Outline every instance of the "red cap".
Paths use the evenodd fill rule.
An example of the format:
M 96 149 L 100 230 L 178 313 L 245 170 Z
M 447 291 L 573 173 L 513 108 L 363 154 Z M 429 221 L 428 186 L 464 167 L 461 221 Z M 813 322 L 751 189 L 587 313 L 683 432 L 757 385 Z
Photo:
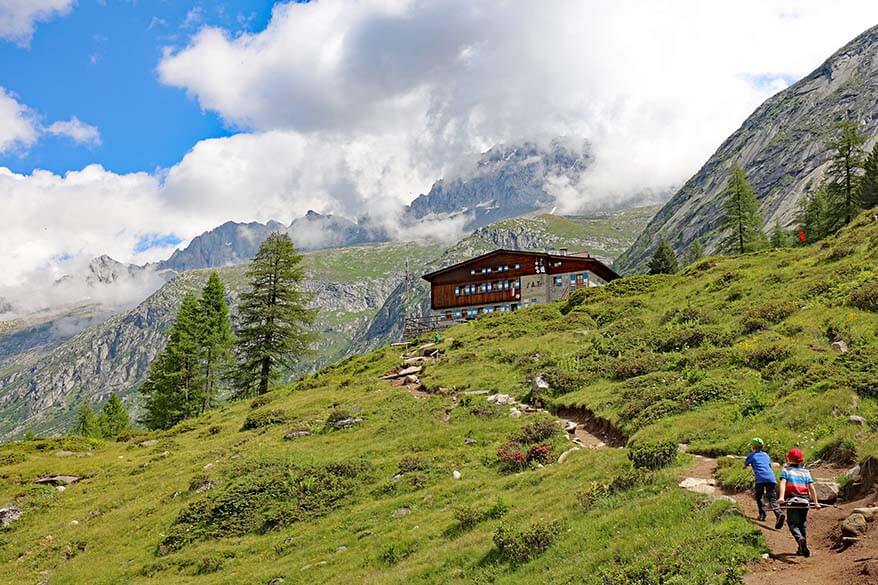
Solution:
M 802 451 L 798 448 L 792 448 L 787 454 L 787 458 L 790 462 L 795 463 L 802 463 L 804 458 Z

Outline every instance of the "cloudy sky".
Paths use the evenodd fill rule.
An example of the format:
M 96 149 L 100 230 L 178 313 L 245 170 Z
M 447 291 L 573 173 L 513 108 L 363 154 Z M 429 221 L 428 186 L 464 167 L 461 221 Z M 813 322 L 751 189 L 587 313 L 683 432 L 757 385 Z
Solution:
M 308 3 L 247 0 L 0 0 L 0 208 L 4 213 L 0 241 L 0 289 L 24 285 L 34 273 L 59 274 L 73 263 L 105 252 L 124 262 L 165 258 L 173 247 L 226 220 L 289 220 L 311 209 L 354 217 L 367 210 L 390 217 L 437 178 L 454 174 L 490 145 L 569 135 L 594 144 L 597 166 L 571 196 L 577 201 L 623 197 L 644 188 L 662 188 L 685 181 L 762 100 L 813 70 L 836 49 L 878 21 L 878 3 L 873 0 L 672 0 L 320 0 Z

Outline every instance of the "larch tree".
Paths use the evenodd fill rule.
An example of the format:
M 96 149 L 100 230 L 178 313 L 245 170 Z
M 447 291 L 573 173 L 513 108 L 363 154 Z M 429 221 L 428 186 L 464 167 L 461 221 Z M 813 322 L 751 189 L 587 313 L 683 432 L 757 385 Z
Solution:
M 798 229 L 805 235 L 805 243 L 817 241 L 832 233 L 833 220 L 831 216 L 831 197 L 825 183 L 799 201 L 799 212 L 797 217 Z
M 83 402 L 78 409 L 75 423 L 71 431 L 72 434 L 77 436 L 95 438 L 101 437 L 102 433 L 99 424 L 98 419 L 90 405 L 86 402 Z
M 273 232 L 263 243 L 247 271 L 249 287 L 240 297 L 238 308 L 236 352 L 237 363 L 233 379 L 237 397 L 245 397 L 267 393 L 270 383 L 279 377 L 281 370 L 291 368 L 308 350 L 313 337 L 307 327 L 313 322 L 314 312 L 307 308 L 300 286 L 305 274 L 301 265 L 302 259 L 288 235 Z
M 104 404 L 98 419 L 98 424 L 102 436 L 108 438 L 113 438 L 117 437 L 124 431 L 130 428 L 130 420 L 126 410 L 123 404 L 116 394 L 112 393 L 109 398 Z
M 684 265 L 688 265 L 698 261 L 704 257 L 705 251 L 703 243 L 700 240 L 696 239 L 688 246 L 685 252 L 683 260 Z
M 724 217 L 722 227 L 732 232 L 726 243 L 727 247 L 741 254 L 759 249 L 765 246 L 766 239 L 761 227 L 762 219 L 754 190 L 750 184 L 744 171 L 739 165 L 735 165 L 729 177 L 727 187 L 723 195 L 724 199 Z
M 653 275 L 660 274 L 671 274 L 676 273 L 679 269 L 678 261 L 672 248 L 666 241 L 662 240 L 657 247 L 655 252 L 648 265 L 649 270 L 649 274 Z
M 876 143 L 872 150 L 866 158 L 863 165 L 863 175 L 860 182 L 859 197 L 859 203 L 865 209 L 870 209 L 878 206 L 878 143 Z
M 178 314 L 170 330 L 167 344 L 164 349 L 150 365 L 148 377 L 139 390 L 145 397 L 144 414 L 140 421 L 150 429 L 166 429 L 184 419 L 195 415 L 200 411 L 203 399 L 202 387 L 203 377 L 200 340 L 201 334 L 201 325 L 198 300 L 193 293 L 187 293 L 183 298 Z
M 198 309 L 200 319 L 199 328 L 199 341 L 203 373 L 200 407 L 200 412 L 204 413 L 214 404 L 220 380 L 224 374 L 233 353 L 234 338 L 229 318 L 229 309 L 225 297 L 225 289 L 218 273 L 213 271 L 202 291 Z
M 791 234 L 781 226 L 780 222 L 776 220 L 770 234 L 769 239 L 770 246 L 775 249 L 786 248 L 791 246 L 792 241 Z
M 863 170 L 864 158 L 863 145 L 866 141 L 866 137 L 861 130 L 859 122 L 852 120 L 837 123 L 837 134 L 829 143 L 829 147 L 832 151 L 831 162 L 826 174 L 831 203 L 832 232 L 836 231 L 849 223 L 859 210 L 859 180 Z

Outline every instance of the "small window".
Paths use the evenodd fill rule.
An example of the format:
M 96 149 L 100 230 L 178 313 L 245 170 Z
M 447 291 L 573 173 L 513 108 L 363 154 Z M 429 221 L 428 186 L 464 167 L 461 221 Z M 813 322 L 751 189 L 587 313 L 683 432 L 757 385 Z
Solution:
M 460 296 L 461 292 L 460 287 L 455 287 L 455 293 L 454 291 L 455 296 Z
M 486 270 L 487 273 L 491 273 L 492 272 L 492 268 L 491 267 L 487 267 Z
M 476 274 L 476 270 L 475 269 L 471 269 L 470 272 L 471 275 L 475 275 Z
M 554 279 L 554 286 L 559 287 L 563 285 L 563 280 L 561 276 L 555 276 Z
M 516 263 L 514 266 L 515 269 L 518 270 L 520 269 L 520 264 Z
M 570 274 L 570 281 L 571 283 L 575 283 L 576 279 L 576 275 L 574 274 Z

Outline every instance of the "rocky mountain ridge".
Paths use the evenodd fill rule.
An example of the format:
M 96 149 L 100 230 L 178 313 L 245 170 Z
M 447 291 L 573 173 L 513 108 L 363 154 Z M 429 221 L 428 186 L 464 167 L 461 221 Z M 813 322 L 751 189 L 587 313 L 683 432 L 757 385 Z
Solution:
M 731 167 L 736 164 L 742 165 L 757 193 L 766 228 L 778 221 L 783 226 L 792 226 L 795 222 L 799 200 L 819 184 L 828 166 L 827 142 L 832 137 L 835 122 L 855 118 L 861 122 L 863 131 L 871 138 L 870 147 L 878 135 L 878 43 L 878 28 L 874 26 L 840 49 L 809 75 L 765 101 L 718 149 L 705 164 L 671 199 L 657 214 L 634 244 L 616 262 L 617 268 L 625 273 L 642 270 L 661 238 L 667 240 L 679 255 L 696 239 L 701 240 L 708 252 L 716 252 L 722 240 L 722 196 Z

